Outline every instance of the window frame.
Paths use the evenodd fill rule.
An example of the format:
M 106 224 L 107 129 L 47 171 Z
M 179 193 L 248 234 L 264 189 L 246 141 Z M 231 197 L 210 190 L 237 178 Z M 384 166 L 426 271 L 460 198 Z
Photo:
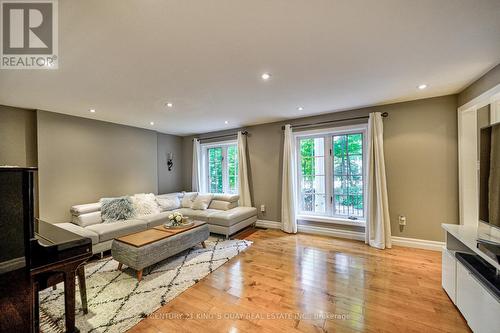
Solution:
M 229 178 L 228 157 L 227 153 L 228 147 L 232 146 L 236 146 L 236 152 L 238 148 L 237 145 L 237 140 L 225 140 L 227 141 L 222 141 L 206 143 L 201 143 L 201 161 L 202 165 L 201 172 L 202 181 L 205 192 L 209 192 L 210 187 L 209 174 L 209 167 L 208 150 L 211 148 L 222 148 L 222 175 L 223 193 L 234 193 L 229 191 Z M 236 181 L 236 191 L 235 195 L 239 193 L 238 181 Z M 239 179 L 239 164 L 237 174 Z
M 295 196 L 298 219 L 311 221 L 350 225 L 365 225 L 367 217 L 367 209 L 368 195 L 367 191 L 368 179 L 368 142 L 367 138 L 368 130 L 368 124 L 359 124 L 355 125 L 301 131 L 294 133 L 295 147 L 296 178 L 297 190 Z M 333 185 L 334 180 L 333 173 L 333 150 L 331 155 L 329 150 L 333 148 L 333 137 L 338 135 L 353 134 L 359 133 L 363 134 L 363 168 L 362 172 L 363 182 L 363 216 L 355 220 L 350 219 L 344 215 L 334 215 L 334 208 L 335 204 L 334 200 Z M 300 183 L 302 177 L 300 149 L 300 140 L 303 139 L 317 138 L 321 136 L 324 140 L 325 178 L 326 206 L 326 213 L 319 213 L 304 211 L 301 210 L 300 199 L 301 192 Z

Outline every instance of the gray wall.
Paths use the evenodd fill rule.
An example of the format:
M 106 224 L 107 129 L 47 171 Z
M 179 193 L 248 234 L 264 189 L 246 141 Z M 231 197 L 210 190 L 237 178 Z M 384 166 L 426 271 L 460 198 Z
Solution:
M 5 106 L 0 105 L 0 165 L 34 166 L 37 166 L 37 162 L 36 113 L 34 110 L 30 110 Z
M 42 111 L 38 111 L 38 151 L 40 202 L 40 217 L 52 223 L 65 222 L 70 219 L 69 209 L 71 205 L 98 201 L 101 197 L 114 196 L 145 192 L 157 193 L 158 187 L 157 158 L 157 134 L 153 131 L 71 116 Z
M 442 97 L 397 104 L 380 108 L 390 113 L 389 117 L 384 123 L 384 140 L 390 209 L 392 232 L 393 236 L 398 236 L 432 240 L 443 240 L 443 232 L 441 228 L 441 223 L 459 223 L 458 208 L 458 159 L 457 106 L 456 96 Z M 399 231 L 398 220 L 398 214 L 407 215 L 407 225 L 403 231 Z
M 480 78 L 474 82 L 461 92 L 458 96 L 458 105 L 460 106 L 465 104 L 469 101 L 497 85 L 500 84 L 500 64 L 498 64 Z
M 167 193 L 181 191 L 183 190 L 183 138 L 178 136 L 158 133 L 157 140 L 157 146 L 158 152 L 157 156 L 158 167 L 157 165 L 158 173 L 158 193 L 162 194 Z M 168 171 L 167 164 L 167 154 L 172 152 L 173 156 L 174 165 L 171 171 Z
M 328 120 L 365 115 L 372 111 L 389 112 L 389 116 L 384 122 L 385 151 L 392 232 L 393 236 L 398 236 L 432 240 L 443 240 L 443 234 L 440 223 L 458 223 L 457 116 L 457 95 L 447 96 L 323 115 L 255 126 L 249 126 L 248 147 L 251 181 L 251 190 L 254 203 L 257 207 L 265 203 L 267 210 L 265 214 L 259 213 L 259 219 L 280 221 L 281 199 L 282 133 L 281 126 L 286 123 L 297 124 L 320 120 Z M 192 137 L 184 137 L 184 160 L 185 166 L 184 187 L 189 190 L 191 181 Z M 399 214 L 407 215 L 407 227 L 400 231 L 397 218 Z M 200 136 L 215 135 L 213 133 Z

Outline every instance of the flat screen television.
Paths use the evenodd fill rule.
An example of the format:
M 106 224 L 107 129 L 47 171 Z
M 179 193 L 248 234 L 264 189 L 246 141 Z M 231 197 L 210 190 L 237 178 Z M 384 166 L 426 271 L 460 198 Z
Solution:
M 479 219 L 483 222 L 500 229 L 500 124 L 496 124 L 481 129 L 480 134 L 480 153 L 479 200 Z

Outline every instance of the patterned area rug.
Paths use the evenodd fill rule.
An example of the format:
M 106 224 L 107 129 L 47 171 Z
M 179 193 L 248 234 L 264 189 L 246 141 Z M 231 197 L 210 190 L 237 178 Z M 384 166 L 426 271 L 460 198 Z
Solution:
M 250 246 L 252 242 L 244 240 L 222 240 L 211 237 L 206 242 L 207 249 L 197 246 L 181 253 L 144 270 L 142 282 L 137 282 L 135 271 L 127 268 L 123 271 L 117 271 L 118 262 L 109 257 L 89 264 L 85 266 L 89 313 L 84 316 L 81 306 L 78 287 L 76 293 L 77 310 L 76 323 L 81 332 L 123 332 L 130 328 L 160 307 L 168 302 L 238 254 Z M 64 332 L 64 301 L 63 284 L 59 284 L 56 290 L 50 288 L 40 292 L 40 309 L 41 331 L 45 333 Z

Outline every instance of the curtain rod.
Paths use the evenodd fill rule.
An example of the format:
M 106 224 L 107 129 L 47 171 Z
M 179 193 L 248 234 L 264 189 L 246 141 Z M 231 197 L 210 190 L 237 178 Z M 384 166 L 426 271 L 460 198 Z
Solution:
M 203 140 L 208 140 L 222 138 L 235 136 L 238 134 L 236 133 L 230 133 L 232 134 L 218 135 L 220 136 L 205 137 L 201 138 L 197 137 L 196 139 Z M 248 133 L 248 131 L 244 131 L 243 130 L 242 135 L 247 135 Z
M 290 127 L 294 128 L 298 128 L 305 127 L 314 126 L 332 123 L 347 121 L 364 119 L 368 119 L 370 117 L 368 116 L 360 116 L 358 117 L 346 118 L 334 120 L 323 121 L 312 123 L 305 124 L 293 125 Z M 380 115 L 383 117 L 388 117 L 388 112 L 384 112 Z M 284 130 L 286 126 L 282 126 L 282 130 Z

